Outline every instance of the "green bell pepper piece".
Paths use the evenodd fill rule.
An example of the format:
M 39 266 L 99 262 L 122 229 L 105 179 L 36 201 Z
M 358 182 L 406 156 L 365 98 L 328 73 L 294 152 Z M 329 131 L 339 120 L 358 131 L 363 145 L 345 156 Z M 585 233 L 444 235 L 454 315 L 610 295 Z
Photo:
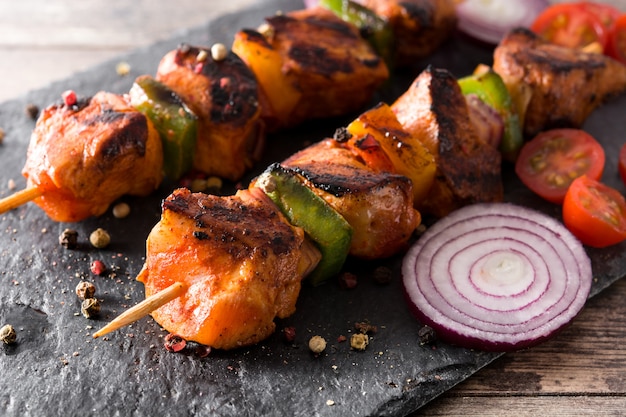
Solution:
M 277 163 L 273 163 L 255 180 L 255 185 L 264 191 L 293 225 L 302 228 L 308 236 L 316 245 L 321 252 L 322 258 L 314 270 L 306 277 L 312 285 L 318 285 L 339 273 L 348 255 L 352 237 L 352 228 L 346 220 L 323 199 L 308 188 L 294 171 L 283 167 Z
M 343 20 L 356 26 L 359 30 L 364 39 L 366 39 L 380 57 L 382 57 L 389 68 L 393 67 L 394 55 L 395 55 L 394 48 L 395 43 L 392 29 L 387 20 L 381 17 L 370 9 L 352 0 L 320 0 L 319 5 L 331 11 Z
M 464 95 L 474 94 L 486 104 L 495 110 L 502 117 L 504 125 L 504 131 L 502 140 L 500 146 L 500 150 L 504 159 L 513 162 L 517 159 L 518 152 L 524 143 L 522 129 L 519 117 L 515 111 L 511 96 L 502 79 L 495 71 L 489 67 L 481 66 L 479 70 L 475 71 L 472 75 L 459 79 L 458 82 Z
M 179 96 L 165 85 L 150 76 L 145 75 L 137 78 L 129 92 L 132 106 L 144 114 L 152 121 L 162 140 L 164 158 L 163 165 L 164 175 L 173 180 L 177 180 L 191 169 L 196 141 L 197 129 L 197 118 L 188 108 Z

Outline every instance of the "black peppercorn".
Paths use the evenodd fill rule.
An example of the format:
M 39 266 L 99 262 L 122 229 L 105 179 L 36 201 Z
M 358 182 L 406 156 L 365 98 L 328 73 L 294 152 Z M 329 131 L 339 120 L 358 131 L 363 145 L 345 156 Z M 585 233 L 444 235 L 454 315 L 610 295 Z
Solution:
M 59 242 L 64 248 L 69 249 L 74 249 L 77 247 L 78 235 L 78 231 L 71 229 L 65 229 L 59 237 Z

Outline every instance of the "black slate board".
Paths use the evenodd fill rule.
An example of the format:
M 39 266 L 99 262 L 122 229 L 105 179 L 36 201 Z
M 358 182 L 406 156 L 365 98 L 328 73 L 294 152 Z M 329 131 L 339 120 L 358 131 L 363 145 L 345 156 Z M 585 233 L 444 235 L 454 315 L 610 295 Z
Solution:
M 97 341 L 90 335 L 117 314 L 143 299 L 143 286 L 134 280 L 143 263 L 145 237 L 160 217 L 160 202 L 169 192 L 173 184 L 165 184 L 158 192 L 146 199 L 124 198 L 132 207 L 130 218 L 116 219 L 109 214 L 72 225 L 53 223 L 32 203 L 0 217 L 0 323 L 11 323 L 18 331 L 18 344 L 0 347 L 0 414 L 6 416 L 77 415 L 120 416 L 251 415 L 330 416 L 401 416 L 412 412 L 501 355 L 463 349 L 442 343 L 421 347 L 416 334 L 420 326 L 410 315 L 403 298 L 399 273 L 400 257 L 384 263 L 395 271 L 391 284 L 382 286 L 373 282 L 371 270 L 380 263 L 349 262 L 346 268 L 359 274 L 358 288 L 346 292 L 334 284 L 303 289 L 295 315 L 278 323 L 278 327 L 295 326 L 297 333 L 295 344 L 285 344 L 279 332 L 257 346 L 230 352 L 213 352 L 206 358 L 168 352 L 162 347 L 164 332 L 149 318 Z M 45 88 L 0 105 L 0 125 L 7 133 L 0 150 L 0 186 L 6 196 L 9 178 L 24 187 L 20 173 L 33 123 L 23 112 L 30 102 L 42 107 L 58 99 L 62 91 L 72 88 L 83 96 L 102 90 L 124 93 L 138 74 L 153 73 L 162 55 L 182 42 L 207 45 L 217 42 L 229 44 L 236 29 L 257 26 L 266 15 L 301 7 L 298 1 L 274 0 L 240 14 L 222 17 L 167 41 L 137 51 Z M 491 62 L 491 51 L 456 38 L 429 59 L 417 64 L 414 72 L 399 75 L 379 98 L 390 100 L 400 94 L 423 66 L 429 64 L 450 69 L 457 76 L 468 74 L 478 62 Z M 626 125 L 619 112 L 626 106 L 625 98 L 611 102 L 591 117 L 585 127 L 602 141 L 607 150 L 606 182 L 625 192 L 616 172 L 616 156 Z M 273 160 L 280 160 L 309 142 L 331 135 L 332 131 L 350 118 L 310 124 L 272 137 L 266 160 L 259 164 L 257 172 Z M 625 243 L 606 250 L 590 250 L 595 275 L 592 296 L 626 274 Z M 81 278 L 94 282 L 103 306 L 102 316 L 96 322 L 83 318 L 73 290 Z M 366 320 L 379 328 L 366 351 L 358 353 L 336 340 L 340 335 L 351 336 L 355 323 Z M 507 171 L 505 181 L 508 200 L 535 207 L 558 217 L 558 209 L 535 198 Z M 105 250 L 93 250 L 86 241 L 90 232 L 100 226 L 112 233 L 112 244 Z M 67 251 L 58 244 L 58 235 L 68 226 L 79 231 L 79 248 Z M 318 333 L 330 342 L 325 354 L 313 358 L 306 345 L 309 338 Z M 89 263 L 98 258 L 113 272 L 98 278 L 89 273 Z M 117 76 L 114 65 L 121 60 L 131 63 L 132 73 L 126 77 Z

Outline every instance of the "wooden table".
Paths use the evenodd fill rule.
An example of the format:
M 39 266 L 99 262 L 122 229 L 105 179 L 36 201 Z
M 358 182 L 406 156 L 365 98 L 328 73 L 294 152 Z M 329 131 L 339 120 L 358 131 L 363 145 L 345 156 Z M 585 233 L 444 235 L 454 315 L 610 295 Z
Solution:
M 591 300 L 576 321 L 556 338 L 533 349 L 506 355 L 417 412 L 414 416 L 516 416 L 626 416 L 626 280 L 622 280 Z M 66 0 L 21 0 L 0 2 L 0 101 L 15 97 L 31 89 L 41 87 L 54 80 L 63 78 L 127 51 L 170 36 L 178 29 L 198 25 L 217 15 L 254 4 L 257 0 L 204 1 L 127 0 L 92 0 L 83 2 Z

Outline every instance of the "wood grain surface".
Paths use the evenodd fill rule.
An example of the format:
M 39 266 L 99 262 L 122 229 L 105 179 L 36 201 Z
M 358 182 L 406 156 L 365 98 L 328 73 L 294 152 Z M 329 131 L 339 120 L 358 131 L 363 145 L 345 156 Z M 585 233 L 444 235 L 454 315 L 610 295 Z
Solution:
M 621 280 L 591 300 L 578 318 L 556 338 L 532 349 L 506 355 L 417 412 L 414 416 L 496 416 L 500 417 L 549 416 L 626 416 L 626 280 Z M 168 37 L 183 28 L 199 25 L 217 15 L 236 11 L 254 4 L 259 0 L 198 1 L 190 0 L 174 1 L 156 0 L 91 0 L 83 1 L 57 0 L 2 0 L 0 4 L 0 102 L 88 68 L 125 52 Z M 626 2 L 614 0 L 614 4 L 626 11 Z

